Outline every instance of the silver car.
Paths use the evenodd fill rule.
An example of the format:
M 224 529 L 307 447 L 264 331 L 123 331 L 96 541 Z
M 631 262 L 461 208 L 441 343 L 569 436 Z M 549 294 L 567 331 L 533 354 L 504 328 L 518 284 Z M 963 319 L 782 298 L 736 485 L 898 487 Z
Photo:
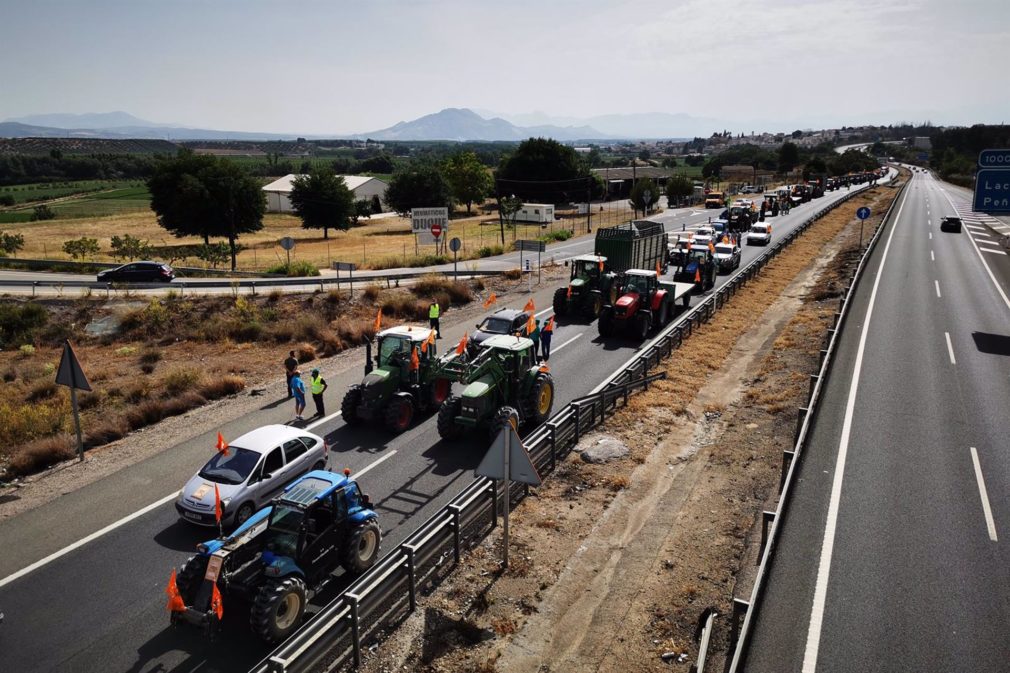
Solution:
M 329 447 L 322 438 L 312 433 L 286 425 L 268 425 L 242 435 L 230 443 L 226 454 L 217 452 L 196 475 L 191 478 L 180 492 L 175 505 L 182 520 L 205 526 L 216 526 L 215 507 L 215 484 L 222 502 L 222 525 L 226 527 L 238 526 L 278 494 L 286 485 L 312 469 L 324 469 L 327 463 Z

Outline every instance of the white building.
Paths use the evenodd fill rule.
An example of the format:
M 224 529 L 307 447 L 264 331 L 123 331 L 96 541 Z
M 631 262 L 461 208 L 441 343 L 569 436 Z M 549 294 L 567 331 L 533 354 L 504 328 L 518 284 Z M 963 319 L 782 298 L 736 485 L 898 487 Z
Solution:
M 344 182 L 354 195 L 354 200 L 372 200 L 373 196 L 379 196 L 383 211 L 386 211 L 385 195 L 388 185 L 383 180 L 367 176 L 361 176 L 343 175 Z M 267 185 L 262 188 L 267 198 L 267 211 L 277 213 L 292 213 L 293 209 L 289 199 L 292 181 L 298 176 L 294 174 L 289 174 Z

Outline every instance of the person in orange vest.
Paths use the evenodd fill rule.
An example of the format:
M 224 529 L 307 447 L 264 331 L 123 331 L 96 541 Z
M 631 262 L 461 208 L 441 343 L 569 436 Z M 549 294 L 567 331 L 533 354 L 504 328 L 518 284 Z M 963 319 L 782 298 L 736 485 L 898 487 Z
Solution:
M 546 323 L 540 333 L 540 347 L 542 360 L 546 362 L 549 360 L 551 341 L 554 329 L 554 316 L 552 316 Z

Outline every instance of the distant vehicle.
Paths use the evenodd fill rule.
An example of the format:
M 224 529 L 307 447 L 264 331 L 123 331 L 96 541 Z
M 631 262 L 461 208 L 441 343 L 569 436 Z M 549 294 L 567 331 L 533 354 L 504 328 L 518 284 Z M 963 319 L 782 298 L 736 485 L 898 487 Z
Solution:
M 771 241 L 771 225 L 762 223 L 758 223 L 751 226 L 749 231 L 747 234 L 747 245 L 755 244 L 766 245 Z
M 97 282 L 136 282 L 140 283 L 171 282 L 175 277 L 175 272 L 170 265 L 158 262 L 148 261 L 140 261 L 126 264 L 116 268 L 103 271 L 97 274 Z
M 704 204 L 706 208 L 723 208 L 725 205 L 725 193 L 713 191 L 706 194 Z
M 715 234 L 715 229 L 710 225 L 701 225 L 695 232 L 696 237 L 702 236 L 706 236 L 712 238 Z
M 325 468 L 329 449 L 321 437 L 295 427 L 277 424 L 264 426 L 243 435 L 231 442 L 226 451 L 217 452 L 186 484 L 180 492 L 175 504 L 176 509 L 182 519 L 202 526 L 215 526 L 215 485 L 220 497 L 223 510 L 222 523 L 225 527 L 240 525 L 274 497 L 289 483 L 311 470 Z
M 524 222 L 544 224 L 555 221 L 555 208 L 553 204 L 524 203 L 514 215 L 514 222 Z
M 761 192 L 758 187 L 751 185 L 746 185 L 741 189 L 741 193 L 746 194 L 753 194 Z
M 480 324 L 476 325 L 476 330 L 471 334 L 469 339 L 471 347 L 475 348 L 493 335 L 517 335 L 522 332 L 528 321 L 530 315 L 526 312 L 514 309 L 503 308 L 485 318 Z
M 940 231 L 947 232 L 960 233 L 962 229 L 962 221 L 960 217 L 946 216 L 941 218 L 940 227 Z
M 720 243 L 715 245 L 715 250 L 714 255 L 719 273 L 729 272 L 738 268 L 741 263 L 741 251 L 738 245 L 725 243 Z

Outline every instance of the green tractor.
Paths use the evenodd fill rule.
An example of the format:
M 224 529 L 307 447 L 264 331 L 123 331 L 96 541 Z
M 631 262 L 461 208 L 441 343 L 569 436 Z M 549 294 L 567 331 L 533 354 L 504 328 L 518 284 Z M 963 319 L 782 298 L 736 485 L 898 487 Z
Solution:
M 479 352 L 471 359 L 451 353 L 440 361 L 436 376 L 449 378 L 467 385 L 460 396 L 450 396 L 439 409 L 437 425 L 440 436 L 447 441 L 457 439 L 470 429 L 485 428 L 490 438 L 494 438 L 506 424 L 510 424 L 518 431 L 521 426 L 536 427 L 549 418 L 555 395 L 554 382 L 547 366 L 538 364 L 532 341 L 526 338 L 508 335 L 497 335 L 484 341 Z
M 350 426 L 366 421 L 380 421 L 393 432 L 400 433 L 411 427 L 415 414 L 434 411 L 450 396 L 452 380 L 436 374 L 437 357 L 434 340 L 429 340 L 432 331 L 425 327 L 396 326 L 376 334 L 377 352 L 373 368 L 371 342 L 366 343 L 365 375 L 361 383 L 351 386 L 344 396 L 341 407 L 342 418 Z M 417 354 L 417 368 L 412 367 L 412 350 Z M 423 353 L 421 345 L 429 342 Z
M 571 260 L 571 278 L 568 286 L 560 288 L 554 293 L 553 308 L 555 314 L 560 317 L 566 317 L 571 312 L 577 312 L 591 320 L 597 318 L 603 305 L 612 302 L 611 291 L 615 274 L 609 271 L 606 266 L 607 258 L 594 255 L 582 255 Z

